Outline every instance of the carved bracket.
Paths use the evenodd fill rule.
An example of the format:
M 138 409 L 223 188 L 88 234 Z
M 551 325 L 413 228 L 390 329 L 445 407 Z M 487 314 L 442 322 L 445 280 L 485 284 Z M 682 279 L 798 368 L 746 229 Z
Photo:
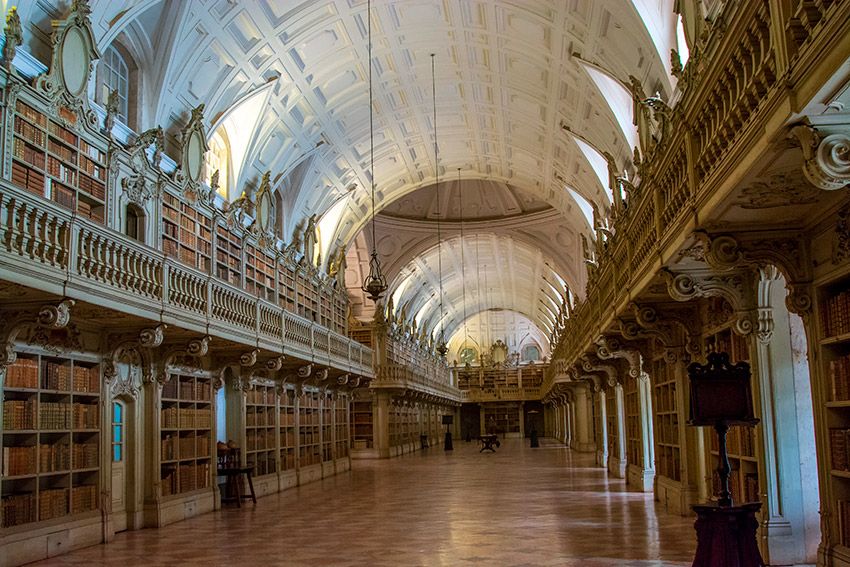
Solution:
M 21 332 L 31 329 L 41 328 L 52 329 L 60 329 L 68 326 L 70 319 L 70 309 L 76 302 L 70 299 L 66 299 L 54 305 L 45 305 L 36 312 L 21 311 L 11 313 L 0 321 L 0 347 L 0 369 L 4 369 L 9 365 L 14 363 L 17 357 L 14 348 L 15 341 Z
M 597 348 L 596 353 L 599 359 L 605 360 L 609 360 L 617 358 L 626 360 L 629 366 L 628 375 L 632 378 L 638 378 L 642 371 L 642 357 L 640 353 L 637 349 L 624 347 L 616 338 L 601 336 L 596 340 Z
M 800 144 L 804 159 L 803 172 L 807 179 L 817 188 L 829 191 L 841 189 L 850 184 L 850 135 L 845 132 L 831 134 L 824 137 L 814 128 L 808 125 L 801 124 L 791 128 L 790 132 Z

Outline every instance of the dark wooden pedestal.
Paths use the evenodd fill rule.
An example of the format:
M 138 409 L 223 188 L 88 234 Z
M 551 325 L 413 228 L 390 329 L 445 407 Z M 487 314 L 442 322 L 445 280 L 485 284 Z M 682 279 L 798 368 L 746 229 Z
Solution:
M 757 544 L 756 531 L 759 526 L 754 514 L 761 508 L 761 503 L 757 502 L 736 506 L 696 505 L 692 507 L 698 516 L 695 525 L 697 536 L 697 547 L 696 554 L 692 567 L 761 567 L 765 565 L 761 557 Z

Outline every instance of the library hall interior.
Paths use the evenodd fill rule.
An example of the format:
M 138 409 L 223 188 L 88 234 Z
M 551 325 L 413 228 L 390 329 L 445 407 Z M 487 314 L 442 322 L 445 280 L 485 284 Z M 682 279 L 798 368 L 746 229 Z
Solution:
M 850 566 L 850 0 L 0 0 L 0 421 L 0 565 L 148 565 L 705 567 Z

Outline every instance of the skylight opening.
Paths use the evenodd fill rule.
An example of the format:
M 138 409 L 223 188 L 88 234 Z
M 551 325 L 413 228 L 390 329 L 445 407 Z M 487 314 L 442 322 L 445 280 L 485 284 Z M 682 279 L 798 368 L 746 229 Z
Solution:
M 330 247 L 334 239 L 340 219 L 346 207 L 348 198 L 347 196 L 340 199 L 329 208 L 317 223 L 321 258 L 328 259 L 328 255 L 330 251 Z
M 613 192 L 608 185 L 608 163 L 601 153 L 579 137 L 573 136 L 576 143 L 584 155 L 600 182 L 608 199 L 610 205 L 613 201 Z
M 653 42 L 667 75 L 670 76 L 670 52 L 675 46 L 676 36 L 673 0 L 631 0 Z
M 607 74 L 590 65 L 582 63 L 582 65 L 592 79 L 605 101 L 611 109 L 620 128 L 626 140 L 628 149 L 638 146 L 638 134 L 633 118 L 633 102 L 631 94 L 622 84 Z
M 676 36 L 677 42 L 677 49 L 682 67 L 686 65 L 689 58 L 689 49 L 685 34 L 684 23 L 680 14 L 677 17 Z
M 227 198 L 232 199 L 239 196 L 241 184 L 241 175 L 251 142 L 254 138 L 259 119 L 266 104 L 273 83 L 268 83 L 237 102 L 212 131 L 209 137 L 213 139 L 223 131 L 224 138 L 227 142 L 229 172 L 226 186 L 229 188 Z
M 591 203 L 581 195 L 569 187 L 566 188 L 576 203 L 586 219 L 591 230 L 593 229 L 593 209 Z M 561 278 L 553 271 L 560 280 Z

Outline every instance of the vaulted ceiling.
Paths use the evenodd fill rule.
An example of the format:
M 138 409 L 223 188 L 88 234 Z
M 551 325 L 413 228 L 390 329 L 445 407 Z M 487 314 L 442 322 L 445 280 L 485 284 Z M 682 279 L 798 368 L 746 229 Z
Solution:
M 632 151 L 613 107 L 592 76 L 600 71 L 621 84 L 634 74 L 649 92 L 670 93 L 669 50 L 651 36 L 641 18 L 654 10 L 664 41 L 671 39 L 672 0 L 374 0 L 372 7 L 376 207 L 387 210 L 376 230 L 385 257 L 395 286 L 405 280 L 402 274 L 418 266 L 419 284 L 433 280 L 433 243 L 424 234 L 435 217 L 435 174 L 454 184 L 458 171 L 472 200 L 466 214 L 479 219 L 468 235 L 445 243 L 452 253 L 477 247 L 487 256 L 492 279 L 515 294 L 511 300 L 503 290 L 487 302 L 480 298 L 470 309 L 501 307 L 521 312 L 545 328 L 536 299 L 547 264 L 580 294 L 585 279 L 579 237 L 590 229 L 567 186 L 604 209 L 609 201 L 599 175 L 579 146 L 582 142 L 613 156 L 619 169 L 629 168 Z M 362 276 L 364 248 L 371 245 L 371 235 L 350 246 L 370 219 L 369 112 L 366 0 L 91 0 L 93 27 L 101 48 L 119 40 L 135 60 L 139 73 L 139 131 L 160 124 L 174 134 L 191 108 L 203 103 L 211 129 L 237 104 L 262 88 L 270 89 L 247 144 L 235 191 L 253 183 L 268 169 L 285 205 L 284 239 L 308 216 L 335 210 L 323 227 L 324 256 L 337 247 L 349 247 L 350 280 Z M 62 17 L 65 2 L 23 2 L 19 9 L 26 26 L 24 47 L 44 60 L 49 37 L 49 19 Z M 430 54 L 436 55 L 436 96 L 439 157 L 435 164 Z M 406 222 L 420 235 L 403 245 L 393 222 Z M 443 220 L 457 219 L 449 184 Z M 446 287 L 455 302 L 457 274 L 449 272 Z M 422 298 L 409 297 L 403 302 L 419 305 Z M 450 272 L 461 265 L 449 259 Z M 297 183 L 290 177 L 299 165 Z

